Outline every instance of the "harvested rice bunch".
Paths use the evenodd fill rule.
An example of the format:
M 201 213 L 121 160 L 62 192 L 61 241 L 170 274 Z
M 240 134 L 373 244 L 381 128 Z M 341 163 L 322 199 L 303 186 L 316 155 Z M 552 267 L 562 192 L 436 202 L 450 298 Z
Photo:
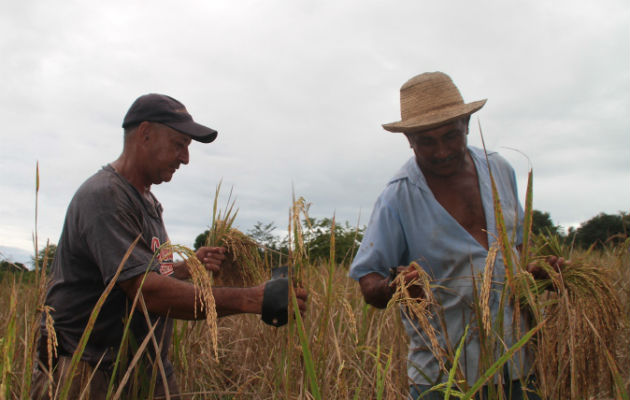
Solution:
M 200 304 L 201 308 L 199 311 L 204 312 L 206 316 L 205 320 L 211 340 L 212 347 L 212 351 L 216 360 L 218 360 L 218 331 L 216 305 L 212 290 L 213 282 L 212 274 L 208 274 L 205 268 L 198 259 L 194 251 L 183 246 L 177 245 L 173 245 L 171 250 L 184 259 L 188 266 L 190 273 L 192 282 L 196 289 L 195 294 L 195 304 Z M 198 309 L 195 306 L 194 314 L 196 317 Z
M 621 302 L 613 285 L 614 280 L 605 266 L 598 265 L 586 258 L 577 258 L 558 271 L 550 267 L 543 256 L 538 263 L 548 274 L 548 278 L 535 280 L 529 273 L 522 271 L 516 276 L 517 297 L 531 310 L 534 317 L 537 321 L 547 320 L 538 336 L 536 346 L 538 376 L 549 398 L 577 398 L 585 393 L 594 394 L 606 394 L 614 390 L 614 379 L 620 368 L 614 358 L 616 342 L 628 318 L 624 313 Z
M 416 321 L 421 330 L 418 334 L 427 338 L 429 343 L 426 344 L 431 350 L 433 354 L 438 361 L 442 370 L 448 372 L 443 362 L 446 352 L 439 343 L 437 332 L 432 323 L 433 315 L 432 308 L 437 304 L 430 286 L 431 278 L 417 262 L 413 261 L 409 266 L 405 267 L 406 272 L 414 270 L 418 272 L 418 278 L 406 283 L 404 273 L 399 273 L 393 280 L 393 284 L 395 288 L 390 304 L 397 304 L 402 306 L 402 312 L 410 319 Z M 410 292 L 414 286 L 417 293 L 418 289 L 424 294 L 419 297 L 414 297 Z
M 257 243 L 249 237 L 237 229 L 231 227 L 224 230 L 219 240 L 219 245 L 226 248 L 226 259 L 222 264 L 219 272 L 214 277 L 216 285 L 240 287 L 249 286 L 259 283 L 268 277 L 266 272 L 264 263 Z M 223 224 L 223 221 L 216 221 L 217 224 Z

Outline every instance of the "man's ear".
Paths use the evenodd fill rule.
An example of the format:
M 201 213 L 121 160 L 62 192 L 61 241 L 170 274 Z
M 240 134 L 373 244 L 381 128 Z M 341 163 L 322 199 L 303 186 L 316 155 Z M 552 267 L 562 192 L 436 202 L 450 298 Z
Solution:
M 146 142 L 149 141 L 151 133 L 153 129 L 152 123 L 147 121 L 144 121 L 138 126 L 137 131 L 138 137 L 140 138 L 142 142 Z
M 469 115 L 463 119 L 463 123 L 465 124 L 465 135 L 468 135 L 469 131 L 469 126 L 470 118 L 471 116 Z
M 403 133 L 409 144 L 409 147 L 412 148 L 413 148 L 412 145 L 410 138 L 408 133 Z

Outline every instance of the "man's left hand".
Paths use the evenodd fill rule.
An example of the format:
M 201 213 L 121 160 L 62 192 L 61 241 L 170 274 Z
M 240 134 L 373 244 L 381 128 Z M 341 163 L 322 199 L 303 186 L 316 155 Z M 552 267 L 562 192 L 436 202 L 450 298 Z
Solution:
M 220 267 L 222 263 L 226 258 L 225 254 L 226 250 L 224 247 L 211 247 L 205 246 L 197 249 L 196 255 L 199 261 L 200 261 L 207 271 L 213 272 L 215 273 L 220 271 Z
M 547 257 L 545 261 L 549 264 L 554 271 L 559 272 L 565 267 L 570 264 L 570 260 L 566 260 L 562 257 L 552 255 Z M 532 262 L 527 265 L 527 271 L 533 275 L 535 279 L 548 279 L 549 275 L 546 270 L 542 267 L 536 262 Z

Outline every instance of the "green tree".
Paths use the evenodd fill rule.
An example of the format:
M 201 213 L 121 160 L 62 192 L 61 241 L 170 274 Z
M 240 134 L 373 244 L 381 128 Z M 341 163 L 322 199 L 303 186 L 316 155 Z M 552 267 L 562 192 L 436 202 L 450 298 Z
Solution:
M 330 259 L 332 223 L 332 219 L 324 218 L 319 220 L 312 218 L 308 221 L 304 221 L 305 231 L 305 244 L 308 250 L 309 257 L 312 261 L 321 260 L 326 261 Z M 335 264 L 350 263 L 357 251 L 360 243 L 363 237 L 364 227 L 354 228 L 346 222 L 343 224 L 335 224 L 334 235 L 335 233 Z
M 624 212 L 617 215 L 612 215 L 601 213 L 596 216 L 581 224 L 576 230 L 571 232 L 575 234 L 575 244 L 583 248 L 587 248 L 593 245 L 597 248 L 602 248 L 605 243 L 618 243 L 624 240 L 627 236 L 630 225 L 630 216 Z
M 247 236 L 263 246 L 273 249 L 278 249 L 279 243 L 280 242 L 273 233 L 276 228 L 275 224 L 272 222 L 266 224 L 262 222 L 258 221 L 253 228 L 247 231 Z M 210 230 L 205 230 L 196 237 L 194 243 L 194 250 L 196 251 L 205 244 Z
M 247 231 L 247 235 L 259 244 L 272 249 L 278 249 L 279 245 L 279 239 L 275 236 L 273 232 L 276 228 L 275 224 L 272 222 L 266 224 L 260 221 L 257 221 L 253 228 Z
M 541 233 L 546 235 L 550 234 L 557 235 L 559 234 L 559 227 L 553 224 L 553 223 L 548 212 L 544 212 L 534 209 L 532 215 L 532 233 L 535 235 L 541 234 Z
M 52 263 L 56 253 L 57 247 L 55 244 L 49 244 L 38 252 L 37 259 L 31 257 L 32 262 L 34 267 L 37 264 L 38 269 L 45 265 L 47 270 L 50 270 Z
M 196 251 L 205 244 L 209 233 L 209 230 L 205 230 L 204 232 L 199 234 L 195 239 L 194 244 L 194 250 Z
M 13 262 L 6 260 L 1 260 L 0 263 L 0 272 L 21 272 L 28 271 L 27 267 L 22 263 L 18 262 Z

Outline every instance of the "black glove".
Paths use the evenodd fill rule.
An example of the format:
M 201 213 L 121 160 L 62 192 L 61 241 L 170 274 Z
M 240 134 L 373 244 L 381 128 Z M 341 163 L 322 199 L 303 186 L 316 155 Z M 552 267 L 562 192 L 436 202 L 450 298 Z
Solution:
M 282 266 L 272 270 L 272 277 L 266 284 L 264 289 L 262 309 L 262 321 L 270 325 L 278 327 L 285 325 L 288 321 L 288 266 Z

